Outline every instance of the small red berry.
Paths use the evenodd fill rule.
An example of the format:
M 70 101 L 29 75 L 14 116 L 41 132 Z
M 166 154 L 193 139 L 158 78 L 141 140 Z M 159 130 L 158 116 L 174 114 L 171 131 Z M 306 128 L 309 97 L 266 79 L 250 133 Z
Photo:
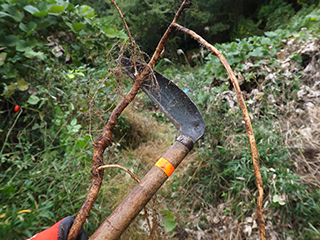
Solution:
M 21 109 L 20 108 L 17 104 L 14 108 L 14 111 L 17 112 Z

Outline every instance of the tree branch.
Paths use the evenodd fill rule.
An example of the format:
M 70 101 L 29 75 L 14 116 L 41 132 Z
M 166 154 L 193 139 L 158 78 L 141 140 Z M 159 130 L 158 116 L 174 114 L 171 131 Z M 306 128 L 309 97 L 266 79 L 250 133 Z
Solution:
M 103 178 L 104 171 L 99 171 L 98 169 L 103 163 L 103 154 L 105 150 L 111 143 L 112 132 L 121 113 L 129 104 L 133 100 L 147 75 L 147 71 L 145 71 L 139 76 L 138 74 L 136 80 L 133 86 L 129 92 L 126 96 L 116 107 L 113 111 L 104 130 L 102 134 L 98 136 L 94 143 L 94 148 L 93 153 L 91 173 L 92 173 L 92 183 L 86 199 L 78 213 L 70 230 L 68 236 L 68 240 L 75 240 L 87 217 L 100 190 Z M 134 42 L 128 27 L 122 13 L 114 1 L 115 0 L 110 0 L 114 5 L 118 11 L 124 23 L 126 29 L 128 33 L 132 49 L 133 55 L 135 55 Z
M 126 108 L 136 95 L 141 86 L 143 82 L 143 78 L 139 75 L 132 88 L 122 101 L 121 101 L 113 111 L 103 132 L 103 133 L 98 136 L 94 143 L 94 148 L 93 153 L 91 173 L 92 173 L 92 184 L 85 201 L 80 210 L 76 218 L 70 231 L 68 236 L 68 240 L 75 240 L 77 237 L 79 232 L 89 213 L 100 190 L 103 178 L 103 171 L 99 171 L 98 168 L 103 165 L 103 154 L 106 148 L 110 145 L 111 141 L 112 132 L 115 125 L 122 111 Z
M 114 0 L 110 0 L 113 4 L 117 10 L 123 22 L 127 32 L 128 32 L 129 39 L 132 50 L 132 55 L 133 61 L 135 72 L 136 73 L 137 73 L 135 57 L 135 52 L 134 41 L 132 37 L 131 33 L 127 24 L 121 11 L 117 5 Z
M 172 32 L 175 28 L 174 23 L 176 23 L 182 12 L 190 3 L 189 0 L 184 0 L 180 6 L 179 10 L 176 13 L 174 18 L 172 22 L 167 29 L 159 43 L 149 63 L 148 64 L 151 69 L 153 69 L 158 60 L 160 59 L 162 51 L 163 51 L 165 43 Z

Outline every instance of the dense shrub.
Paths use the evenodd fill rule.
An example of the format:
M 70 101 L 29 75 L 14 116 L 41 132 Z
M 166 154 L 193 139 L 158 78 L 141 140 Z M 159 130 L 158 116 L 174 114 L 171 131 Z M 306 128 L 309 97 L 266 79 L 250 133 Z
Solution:
M 0 147 L 0 177 L 1 181 L 0 194 L 0 234 L 3 239 L 18 239 L 30 237 L 36 232 L 51 225 L 56 221 L 68 215 L 74 215 L 81 205 L 90 181 L 88 174 L 92 146 L 90 137 L 87 133 L 91 124 L 90 118 L 104 113 L 108 117 L 108 112 L 117 96 L 114 90 L 117 84 L 116 80 L 112 77 L 105 79 L 108 73 L 108 67 L 105 60 L 108 52 L 115 42 L 126 38 L 125 34 L 108 24 L 106 19 L 96 19 L 94 10 L 87 5 L 76 6 L 64 0 L 22 1 L 0 0 Z M 14 112 L 15 105 L 20 106 L 20 111 Z

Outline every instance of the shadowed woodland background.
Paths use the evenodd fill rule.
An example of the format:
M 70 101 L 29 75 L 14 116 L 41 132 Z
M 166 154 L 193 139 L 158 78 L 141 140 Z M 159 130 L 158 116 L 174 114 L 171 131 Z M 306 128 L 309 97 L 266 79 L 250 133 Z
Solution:
M 102 130 L 115 106 L 132 86 L 131 81 L 117 69 L 114 60 L 121 54 L 131 56 L 126 32 L 116 10 L 108 1 L 18 0 L 0 0 L 0 239 L 25 239 L 50 226 L 63 217 L 76 214 L 83 202 L 91 182 L 91 160 L 94 140 Z M 248 1 L 203 1 L 198 0 L 182 13 L 179 23 L 195 31 L 223 53 L 237 76 L 247 103 L 257 141 L 265 192 L 264 215 L 268 239 L 319 239 L 320 153 L 320 9 L 318 1 Z M 189 95 L 202 112 L 207 124 L 204 136 L 147 207 L 156 239 L 258 239 L 258 229 L 255 219 L 256 188 L 249 147 L 242 115 L 237 103 L 236 97 L 225 71 L 216 57 L 208 54 L 194 40 L 180 32 L 174 32 L 165 46 L 165 52 L 155 69 L 172 80 L 182 89 L 189 89 Z M 105 164 L 122 164 L 141 178 L 174 141 L 177 133 L 170 121 L 141 92 L 121 116 L 113 133 L 113 144 L 105 151 Z M 117 1 L 140 49 L 139 58 L 148 60 L 179 6 L 181 1 L 138 1 Z M 134 186 L 136 182 L 119 169 L 107 169 L 105 174 L 103 186 L 84 228 L 90 236 Z M 144 215 L 140 215 L 124 234 L 122 239 L 150 239 Z M 15 105 L 21 106 L 15 113 Z

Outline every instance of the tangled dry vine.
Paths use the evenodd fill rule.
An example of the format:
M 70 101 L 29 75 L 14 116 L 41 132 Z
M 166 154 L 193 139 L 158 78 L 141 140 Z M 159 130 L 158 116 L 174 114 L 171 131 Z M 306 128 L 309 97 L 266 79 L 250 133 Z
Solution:
M 262 211 L 263 195 L 263 186 L 260 169 L 258 152 L 249 114 L 237 80 L 230 66 L 224 56 L 215 48 L 196 33 L 176 23 L 185 8 L 190 4 L 190 0 L 184 0 L 177 11 L 173 20 L 167 29 L 159 43 L 148 65 L 140 75 L 135 68 L 135 81 L 130 91 L 116 107 L 113 111 L 103 131 L 103 133 L 98 136 L 94 143 L 91 173 L 92 173 L 92 184 L 86 199 L 77 216 L 69 233 L 68 240 L 74 240 L 78 234 L 89 213 L 100 190 L 103 178 L 103 171 L 101 166 L 103 165 L 103 154 L 106 148 L 110 145 L 111 141 L 112 132 L 121 113 L 130 103 L 133 100 L 144 81 L 148 79 L 150 73 L 161 56 L 166 42 L 171 33 L 175 30 L 183 31 L 188 34 L 199 42 L 199 44 L 207 48 L 210 52 L 218 57 L 225 68 L 236 92 L 245 121 L 247 133 L 249 140 L 258 192 L 257 203 L 257 213 L 258 217 L 257 221 L 259 226 L 261 239 L 266 239 L 266 234 Z M 135 44 L 121 11 L 113 0 L 111 1 L 117 9 L 122 19 L 127 30 L 133 54 L 133 64 L 134 62 L 135 55 L 134 46 Z

